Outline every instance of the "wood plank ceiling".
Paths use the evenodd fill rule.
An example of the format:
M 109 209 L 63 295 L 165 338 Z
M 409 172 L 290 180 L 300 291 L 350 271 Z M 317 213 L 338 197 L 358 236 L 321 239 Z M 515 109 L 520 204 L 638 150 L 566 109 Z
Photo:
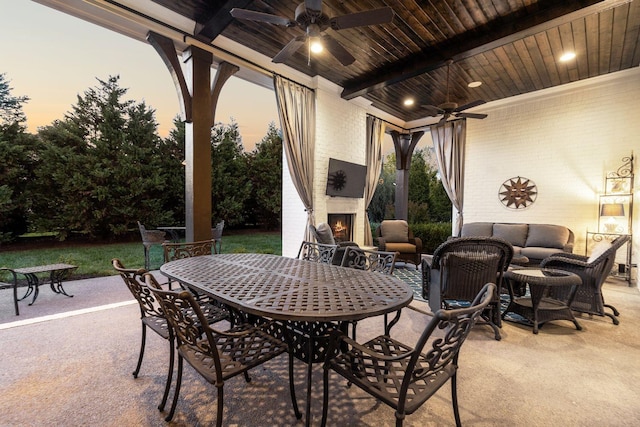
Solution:
M 640 60 L 640 0 L 455 0 L 403 1 L 363 0 L 349 1 L 325 0 L 324 4 L 332 16 L 336 16 L 388 6 L 394 9 L 393 23 L 338 31 L 326 30 L 357 59 L 352 65 L 344 66 L 329 55 L 311 58 L 310 65 L 305 50 L 301 49 L 285 63 L 291 67 L 310 76 L 319 75 L 343 87 L 343 99 L 361 96 L 371 101 L 375 107 L 407 122 L 430 116 L 424 105 L 439 105 L 447 101 L 447 60 L 452 59 L 449 100 L 461 105 L 479 99 L 491 101 L 639 66 Z M 305 34 L 300 27 L 286 27 L 231 18 L 228 11 L 234 6 L 293 19 L 299 1 L 271 0 L 267 1 L 153 0 L 154 2 L 197 22 L 195 37 L 209 44 L 220 34 L 272 58 L 293 38 Z M 574 51 L 577 55 L 573 61 L 562 63 L 557 60 L 564 51 Z M 403 106 L 403 99 L 415 98 L 415 106 Z M 467 84 L 473 81 L 483 82 L 479 88 L 469 88 Z

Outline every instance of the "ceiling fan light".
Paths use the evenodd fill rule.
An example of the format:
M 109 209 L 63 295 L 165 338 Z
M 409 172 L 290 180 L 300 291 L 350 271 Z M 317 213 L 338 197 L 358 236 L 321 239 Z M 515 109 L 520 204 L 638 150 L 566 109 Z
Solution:
M 571 60 L 575 58 L 576 56 L 575 52 L 568 52 L 564 53 L 559 59 L 561 62 L 566 62 Z
M 311 52 L 317 54 L 322 52 L 323 50 L 323 46 L 319 38 L 310 38 L 310 48 Z

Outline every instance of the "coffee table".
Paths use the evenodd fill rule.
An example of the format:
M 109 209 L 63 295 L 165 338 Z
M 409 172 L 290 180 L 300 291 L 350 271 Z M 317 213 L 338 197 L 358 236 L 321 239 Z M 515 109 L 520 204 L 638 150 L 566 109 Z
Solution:
M 519 314 L 533 323 L 533 333 L 537 335 L 540 324 L 554 320 L 569 320 L 573 322 L 577 330 L 582 330 L 581 326 L 575 318 L 570 308 L 578 287 L 583 282 L 577 274 L 561 270 L 544 268 L 524 268 L 522 269 L 512 269 L 505 272 L 504 277 L 507 281 L 510 297 L 510 303 L 502 315 L 503 320 L 508 312 Z M 554 287 L 572 287 L 567 300 L 558 299 L 554 297 Z M 529 286 L 530 296 L 518 296 L 513 289 L 517 283 Z

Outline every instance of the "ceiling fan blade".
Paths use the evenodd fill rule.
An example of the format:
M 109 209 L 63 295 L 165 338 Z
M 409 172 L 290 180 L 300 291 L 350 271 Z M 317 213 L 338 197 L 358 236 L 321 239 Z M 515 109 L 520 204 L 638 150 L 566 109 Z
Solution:
M 272 60 L 272 62 L 277 63 L 283 63 L 297 51 L 305 42 L 306 36 L 298 36 L 291 40 Z
M 305 0 L 304 3 L 307 10 L 319 11 L 320 13 L 322 10 L 322 0 Z
M 432 105 L 423 105 L 422 107 L 428 111 L 429 116 L 436 116 L 444 113 L 444 111 L 437 107 Z
M 355 59 L 340 43 L 330 36 L 325 34 L 320 37 L 324 46 L 342 65 L 347 66 L 353 63 Z
M 464 110 L 478 106 L 486 103 L 486 101 L 482 100 L 476 100 L 458 107 L 453 111 L 458 112 L 460 112 Z
M 290 19 L 279 16 L 245 9 L 234 8 L 230 10 L 230 15 L 237 19 L 241 19 L 274 24 L 283 26 L 290 27 L 297 25 L 295 21 L 291 21 Z
M 393 8 L 389 7 L 385 7 L 366 11 L 353 13 L 332 18 L 330 22 L 331 29 L 339 30 L 363 26 L 375 25 L 388 23 L 392 21 L 394 16 Z
M 479 119 L 483 119 L 489 116 L 487 114 L 475 113 L 459 113 L 455 115 L 457 116 L 456 117 L 468 118 Z

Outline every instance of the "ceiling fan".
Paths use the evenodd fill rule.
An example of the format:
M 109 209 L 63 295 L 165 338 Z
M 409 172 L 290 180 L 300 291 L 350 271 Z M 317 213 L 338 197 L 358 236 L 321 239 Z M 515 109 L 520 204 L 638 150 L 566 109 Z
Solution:
M 305 0 L 296 7 L 294 20 L 276 15 L 244 9 L 234 8 L 229 12 L 234 18 L 262 22 L 289 27 L 299 26 L 305 31 L 306 35 L 295 37 L 271 60 L 276 63 L 283 63 L 293 55 L 305 42 L 309 43 L 310 50 L 312 40 L 321 42 L 323 46 L 339 61 L 346 66 L 351 64 L 356 60 L 340 43 L 328 34 L 322 34 L 329 26 L 334 30 L 339 30 L 388 23 L 392 21 L 394 14 L 392 7 L 386 7 L 334 17 L 330 15 L 329 10 L 323 4 L 322 0 Z
M 446 97 L 446 101 L 438 106 L 430 105 L 423 105 L 429 112 L 429 116 L 435 116 L 442 115 L 442 117 L 438 124 L 444 123 L 452 116 L 456 118 L 464 118 L 483 119 L 487 117 L 487 114 L 473 113 L 465 113 L 464 110 L 486 103 L 486 101 L 479 99 L 460 106 L 456 103 L 449 100 L 450 65 L 454 62 L 450 59 L 447 63 L 447 76 Z

